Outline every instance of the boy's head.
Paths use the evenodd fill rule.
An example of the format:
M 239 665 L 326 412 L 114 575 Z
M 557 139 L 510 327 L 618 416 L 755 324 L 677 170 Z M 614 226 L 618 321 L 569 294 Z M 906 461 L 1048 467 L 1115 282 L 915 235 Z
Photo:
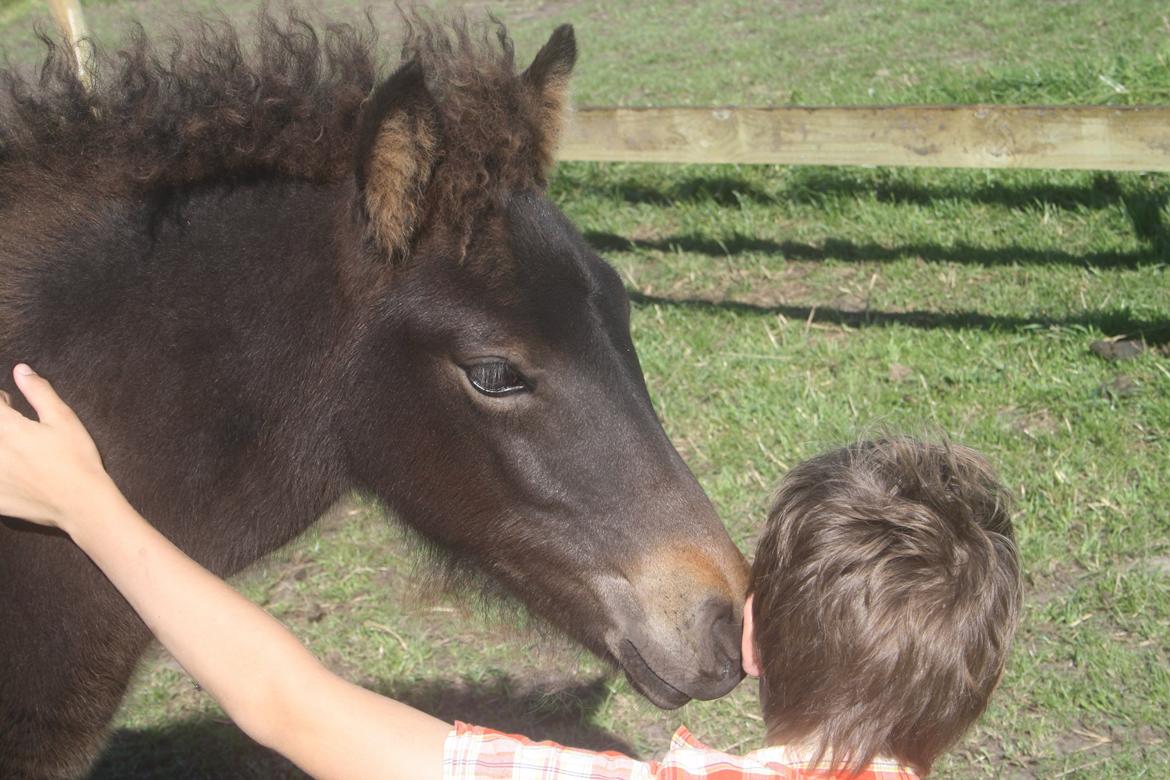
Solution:
M 1009 496 L 986 460 L 969 448 L 897 437 L 860 443 L 813 458 L 795 467 L 781 483 L 754 561 L 751 578 L 752 603 L 745 632 L 745 667 L 755 666 L 761 676 L 761 697 L 770 743 L 810 743 L 837 767 L 859 769 L 881 753 L 927 774 L 935 760 L 980 716 L 1001 676 L 1016 623 L 1020 597 L 1019 569 L 1008 510 Z

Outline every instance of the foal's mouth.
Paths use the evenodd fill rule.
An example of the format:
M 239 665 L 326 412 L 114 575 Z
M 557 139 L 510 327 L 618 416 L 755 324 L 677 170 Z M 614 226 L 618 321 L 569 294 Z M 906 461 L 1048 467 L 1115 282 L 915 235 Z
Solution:
M 692 697 L 680 691 L 657 674 L 645 660 L 632 641 L 626 639 L 620 644 L 618 660 L 633 688 L 661 709 L 675 709 L 687 703 Z

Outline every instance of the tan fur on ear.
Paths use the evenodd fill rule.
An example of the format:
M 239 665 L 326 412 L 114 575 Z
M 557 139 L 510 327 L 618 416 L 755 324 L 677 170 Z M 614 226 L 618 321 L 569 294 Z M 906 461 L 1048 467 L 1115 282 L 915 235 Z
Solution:
M 392 252 L 406 251 L 422 212 L 424 191 L 433 166 L 437 144 L 437 135 L 426 117 L 399 113 L 385 119 L 380 126 L 371 151 L 364 193 L 366 209 L 375 240 Z
M 575 38 L 572 25 L 562 25 L 555 30 L 549 40 L 542 48 L 522 77 L 534 99 L 537 129 L 537 152 L 542 172 L 547 172 L 552 166 L 559 141 L 569 119 L 569 80 L 577 56 Z
M 540 130 L 538 153 L 541 170 L 547 172 L 553 166 L 561 138 L 570 120 L 571 112 L 569 97 L 569 73 L 563 76 L 551 79 L 540 87 L 537 119 Z

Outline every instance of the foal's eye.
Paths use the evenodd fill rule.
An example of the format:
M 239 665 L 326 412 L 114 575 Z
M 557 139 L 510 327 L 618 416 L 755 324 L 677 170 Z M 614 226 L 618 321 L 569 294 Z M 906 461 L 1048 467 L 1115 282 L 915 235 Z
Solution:
M 530 390 L 529 386 L 521 375 L 507 362 L 501 360 L 474 364 L 464 367 L 465 372 L 473 387 L 482 394 L 496 397 L 510 395 Z

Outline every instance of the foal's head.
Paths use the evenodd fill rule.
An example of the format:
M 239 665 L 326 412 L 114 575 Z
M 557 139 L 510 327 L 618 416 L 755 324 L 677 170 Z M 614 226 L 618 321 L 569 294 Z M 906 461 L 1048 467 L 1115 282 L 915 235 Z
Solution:
M 577 52 L 571 27 L 559 27 L 528 68 L 517 75 L 506 37 L 488 47 L 457 27 L 453 35 L 421 24 L 408 41 L 406 63 L 374 92 L 364 109 L 358 136 L 354 223 L 362 248 L 342 264 L 345 288 L 364 312 L 352 361 L 353 405 L 340 424 L 353 477 L 385 499 L 402 519 L 458 558 L 477 563 L 535 611 L 623 668 L 636 688 L 664 708 L 724 694 L 740 680 L 739 633 L 746 567 L 700 487 L 667 439 L 651 404 L 629 331 L 629 300 L 617 273 L 594 253 L 543 192 L 565 106 L 565 87 Z

